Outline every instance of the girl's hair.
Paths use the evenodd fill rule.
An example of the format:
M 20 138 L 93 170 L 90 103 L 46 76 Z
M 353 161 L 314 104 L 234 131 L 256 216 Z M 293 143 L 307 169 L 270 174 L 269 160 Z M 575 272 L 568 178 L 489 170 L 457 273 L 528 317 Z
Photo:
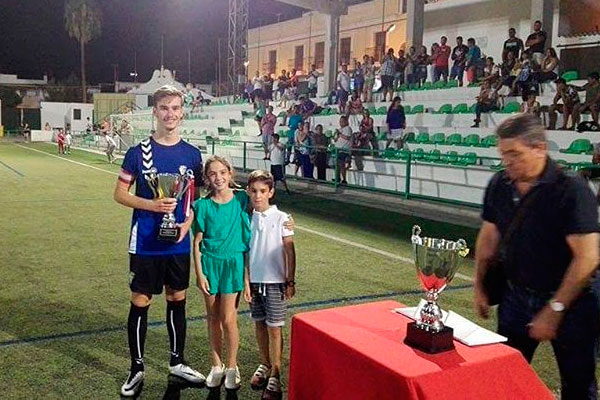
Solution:
M 395 96 L 393 100 L 388 109 L 388 112 L 393 109 L 394 103 L 395 105 L 397 101 L 400 101 L 401 103 L 401 97 L 399 96 Z
M 204 165 L 204 181 L 205 185 L 209 190 L 209 197 L 214 194 L 212 188 L 210 187 L 210 183 L 208 179 L 208 174 L 210 166 L 215 162 L 219 162 L 227 168 L 231 175 L 229 182 L 229 187 L 234 189 L 241 188 L 235 181 L 235 171 L 232 166 L 230 162 L 225 158 L 217 155 L 213 155 L 207 159 Z

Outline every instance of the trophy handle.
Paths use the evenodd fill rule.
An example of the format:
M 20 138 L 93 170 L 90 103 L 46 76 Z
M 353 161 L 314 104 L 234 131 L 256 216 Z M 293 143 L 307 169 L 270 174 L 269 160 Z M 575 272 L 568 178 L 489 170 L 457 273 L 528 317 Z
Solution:
M 416 225 L 414 225 L 412 229 L 412 235 L 411 240 L 412 244 L 417 245 L 422 245 L 423 241 L 424 240 L 420 237 L 421 231 L 421 230 L 420 226 Z
M 469 253 L 469 249 L 465 240 L 464 239 L 460 239 L 456 242 L 457 244 L 456 249 L 458 252 L 459 256 L 463 257 L 464 258 Z

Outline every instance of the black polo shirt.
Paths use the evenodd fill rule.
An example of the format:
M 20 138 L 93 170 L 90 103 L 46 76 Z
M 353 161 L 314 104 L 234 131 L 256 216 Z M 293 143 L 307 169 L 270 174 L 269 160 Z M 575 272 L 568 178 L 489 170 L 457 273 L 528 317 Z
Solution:
M 520 199 L 515 186 L 503 170 L 495 174 L 488 185 L 485 194 L 482 219 L 496 225 L 503 239 L 518 208 L 527 197 L 537 192 L 535 196 L 529 204 L 520 224 L 509 238 L 505 266 L 507 278 L 517 284 L 541 292 L 553 292 L 557 290 L 572 259 L 572 253 L 566 241 L 566 235 L 598 232 L 598 210 L 596 200 L 586 181 L 580 177 L 568 175 L 558 169 L 557 164 L 549 158 L 544 171 L 534 186 L 524 197 Z
M 540 43 L 533 45 L 529 47 L 528 51 L 530 55 L 534 53 L 543 53 L 545 48 L 545 44 L 547 36 L 545 32 L 543 31 L 537 31 L 539 32 L 534 32 L 528 36 L 527 41 L 539 38 L 543 39 Z

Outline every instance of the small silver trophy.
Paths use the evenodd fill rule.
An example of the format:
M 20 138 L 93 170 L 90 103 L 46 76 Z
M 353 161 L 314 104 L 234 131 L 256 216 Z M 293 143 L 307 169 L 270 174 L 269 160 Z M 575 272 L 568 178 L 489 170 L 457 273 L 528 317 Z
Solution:
M 175 198 L 178 202 L 187 191 L 194 179 L 193 171 L 184 166 L 179 166 L 179 173 L 158 173 L 155 167 L 145 172 L 146 179 L 153 192 L 155 198 L 159 199 L 166 198 Z M 159 230 L 158 239 L 164 241 L 176 242 L 179 238 L 180 232 L 180 228 L 176 226 L 176 215 L 172 212 L 164 215 Z
M 421 227 L 414 225 L 412 231 L 413 255 L 418 277 L 423 288 L 426 292 L 426 303 L 421 309 L 416 321 L 409 324 L 405 343 L 411 346 L 428 353 L 437 353 L 454 349 L 452 328 L 444 326 L 442 319 L 442 313 L 437 301 L 439 295 L 452 280 L 458 269 L 460 259 L 465 257 L 470 252 L 464 239 L 453 241 L 435 238 L 421 237 Z

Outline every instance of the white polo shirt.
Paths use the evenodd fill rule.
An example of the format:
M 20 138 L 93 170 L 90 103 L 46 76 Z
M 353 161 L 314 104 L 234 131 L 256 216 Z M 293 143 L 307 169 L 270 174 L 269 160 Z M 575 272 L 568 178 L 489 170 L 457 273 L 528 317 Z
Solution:
M 289 215 L 281 211 L 273 204 L 264 212 L 253 211 L 251 226 L 251 236 L 249 256 L 250 283 L 286 283 L 286 276 L 283 241 L 283 237 L 293 236 L 294 232 L 285 228 L 284 223 L 289 220 Z

